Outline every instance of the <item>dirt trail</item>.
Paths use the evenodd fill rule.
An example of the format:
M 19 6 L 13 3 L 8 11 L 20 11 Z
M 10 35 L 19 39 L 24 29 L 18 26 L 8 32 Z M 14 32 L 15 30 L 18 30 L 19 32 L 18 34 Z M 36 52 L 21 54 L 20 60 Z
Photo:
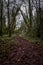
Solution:
M 8 58 L 4 61 L 2 62 L 4 63 L 0 64 L 1 65 L 43 65 L 43 46 L 35 44 L 33 44 L 24 39 L 22 39 L 22 38 L 18 36 L 18 37 L 15 38 L 15 40 L 20 44 L 16 45 L 11 45 L 9 49 L 8 56 Z

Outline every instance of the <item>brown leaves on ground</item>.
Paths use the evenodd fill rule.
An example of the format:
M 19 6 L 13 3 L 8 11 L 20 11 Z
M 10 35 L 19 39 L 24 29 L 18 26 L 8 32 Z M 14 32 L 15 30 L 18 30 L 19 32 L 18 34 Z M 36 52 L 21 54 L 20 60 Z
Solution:
M 13 44 L 9 46 L 8 57 L 3 61 L 1 61 L 0 65 L 43 65 L 43 46 L 41 45 L 33 44 L 24 39 L 22 39 L 22 38 L 18 36 L 18 37 L 15 38 L 15 40 L 18 41 L 16 42 L 20 44 Z M 0 53 L 0 55 L 1 55 L 1 54 Z

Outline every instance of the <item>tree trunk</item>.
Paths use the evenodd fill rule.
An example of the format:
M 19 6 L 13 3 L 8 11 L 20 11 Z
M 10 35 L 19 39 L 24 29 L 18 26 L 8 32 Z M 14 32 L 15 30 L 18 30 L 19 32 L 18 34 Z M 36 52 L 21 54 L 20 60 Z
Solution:
M 1 6 L 0 17 L 0 36 L 2 36 L 2 21 L 3 9 L 3 0 L 1 0 Z
M 32 26 L 32 13 L 31 4 L 30 0 L 29 1 L 29 11 L 30 23 L 30 30 Z
M 11 36 L 11 32 L 10 23 L 10 18 L 9 7 L 9 0 L 8 1 L 8 30 L 9 38 Z

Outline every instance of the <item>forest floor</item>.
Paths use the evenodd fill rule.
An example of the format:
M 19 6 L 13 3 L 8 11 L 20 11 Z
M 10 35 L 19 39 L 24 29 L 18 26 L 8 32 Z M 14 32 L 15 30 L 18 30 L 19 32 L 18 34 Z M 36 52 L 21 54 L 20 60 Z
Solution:
M 13 39 L 18 43 L 16 44 L 10 44 L 8 47 L 8 53 L 6 50 L 7 54 L 4 53 L 5 51 L 5 49 L 3 53 L 2 52 L 1 50 L 0 52 L 0 65 L 43 65 L 43 45 L 35 44 L 32 43 L 18 36 L 17 36 Z M 0 44 L 0 49 L 2 47 Z M 3 58 L 4 58 L 4 59 L 3 60 Z

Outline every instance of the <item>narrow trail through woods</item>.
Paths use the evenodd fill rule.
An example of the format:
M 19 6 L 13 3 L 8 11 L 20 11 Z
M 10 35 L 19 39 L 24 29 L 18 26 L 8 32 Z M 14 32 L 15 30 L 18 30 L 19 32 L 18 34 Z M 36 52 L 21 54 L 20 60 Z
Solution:
M 22 37 L 16 36 L 15 40 L 16 40 L 18 44 L 15 45 L 15 44 L 10 45 L 7 59 L 2 62 L 4 63 L 0 64 L 1 65 L 43 65 L 43 46 L 41 45 L 33 44 L 24 39 L 20 38 Z

